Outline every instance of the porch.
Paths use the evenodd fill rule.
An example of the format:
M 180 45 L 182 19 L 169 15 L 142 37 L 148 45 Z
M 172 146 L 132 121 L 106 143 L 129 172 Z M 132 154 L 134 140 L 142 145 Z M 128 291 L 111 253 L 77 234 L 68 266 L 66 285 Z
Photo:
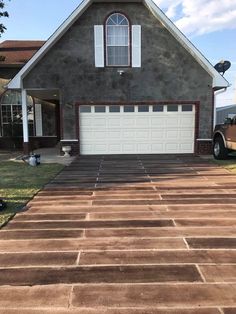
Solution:
M 0 99 L 0 146 L 2 149 L 13 150 L 23 150 L 25 154 L 27 154 L 35 149 L 55 147 L 61 138 L 60 115 L 60 94 L 58 90 L 54 89 L 48 90 L 33 90 L 22 91 L 16 90 L 8 90 L 3 93 Z

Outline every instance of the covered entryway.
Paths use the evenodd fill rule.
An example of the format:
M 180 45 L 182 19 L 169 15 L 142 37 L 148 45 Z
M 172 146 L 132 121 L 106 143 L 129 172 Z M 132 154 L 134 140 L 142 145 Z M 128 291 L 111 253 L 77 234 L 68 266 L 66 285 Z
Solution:
M 193 104 L 143 105 L 119 105 L 81 105 L 79 110 L 80 140 L 80 151 L 81 155 L 109 154 L 153 154 L 176 153 L 194 153 L 195 131 L 195 113 L 196 109 Z

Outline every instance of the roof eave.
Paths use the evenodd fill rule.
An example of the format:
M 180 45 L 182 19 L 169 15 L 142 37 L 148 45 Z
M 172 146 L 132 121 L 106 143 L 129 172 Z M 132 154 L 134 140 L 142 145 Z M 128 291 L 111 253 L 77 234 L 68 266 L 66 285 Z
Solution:
M 213 79 L 213 87 L 215 90 L 224 88 L 228 88 L 230 85 L 228 81 L 222 76 L 217 72 L 218 76 L 217 74 Z

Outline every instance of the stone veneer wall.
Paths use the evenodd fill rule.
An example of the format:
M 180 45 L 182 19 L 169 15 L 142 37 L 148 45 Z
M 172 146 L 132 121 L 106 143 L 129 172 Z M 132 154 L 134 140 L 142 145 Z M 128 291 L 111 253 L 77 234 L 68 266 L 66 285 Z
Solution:
M 82 15 L 24 79 L 24 88 L 58 88 L 61 92 L 61 103 L 64 120 L 64 139 L 76 139 L 76 115 L 73 107 L 76 102 L 89 101 L 93 102 L 100 101 L 146 101 L 150 100 L 157 101 L 171 100 L 200 101 L 199 138 L 210 138 L 211 134 L 212 108 L 212 78 L 176 40 L 142 3 L 121 3 L 94 3 Z M 107 16 L 114 11 L 121 11 L 127 14 L 132 24 L 138 24 L 142 26 L 142 68 L 125 68 L 125 74 L 121 77 L 117 72 L 117 68 L 95 68 L 94 61 L 94 26 L 103 24 Z

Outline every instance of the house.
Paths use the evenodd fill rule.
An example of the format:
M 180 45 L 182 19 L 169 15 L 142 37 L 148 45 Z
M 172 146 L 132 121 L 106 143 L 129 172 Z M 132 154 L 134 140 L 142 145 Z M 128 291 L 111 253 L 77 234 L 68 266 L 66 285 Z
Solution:
M 235 116 L 236 116 L 236 104 L 231 105 L 222 107 L 220 107 L 216 108 L 216 123 L 218 124 L 223 124 L 226 118 L 231 118 Z
M 24 66 L 8 84 L 8 90 L 13 90 L 21 93 L 24 151 L 28 152 L 30 148 L 30 139 L 47 137 L 42 130 L 42 126 L 48 118 L 58 122 L 59 134 L 55 133 L 62 146 L 71 145 L 73 153 L 85 155 L 102 154 L 131 154 L 202 153 L 210 151 L 214 111 L 214 92 L 228 86 L 228 82 L 220 75 L 208 61 L 151 0 L 114 1 L 110 0 L 84 0 L 79 6 Z M 38 105 L 33 108 L 34 121 L 32 121 L 34 132 L 30 138 L 30 126 L 27 100 L 30 96 L 39 100 Z M 42 119 L 42 102 L 54 103 L 58 109 L 51 112 Z

